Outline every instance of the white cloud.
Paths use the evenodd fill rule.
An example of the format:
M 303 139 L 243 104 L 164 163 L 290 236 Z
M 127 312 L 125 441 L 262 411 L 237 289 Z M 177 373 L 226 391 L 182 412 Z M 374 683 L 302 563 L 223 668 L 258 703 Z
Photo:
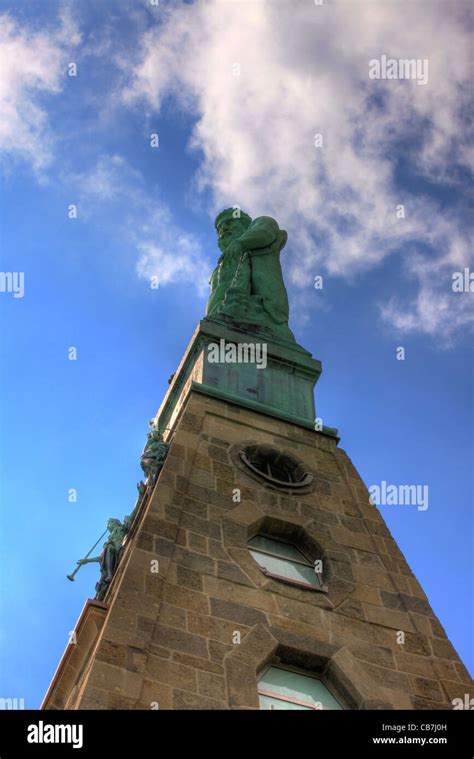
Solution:
M 69 184 L 77 191 L 82 214 L 89 216 L 93 213 L 99 203 L 115 203 L 128 200 L 131 208 L 143 204 L 144 200 L 143 180 L 139 172 L 135 171 L 123 157 L 118 155 L 103 155 L 98 156 L 95 164 L 92 168 L 76 174 L 63 177 L 64 184 Z
M 160 242 L 148 241 L 143 241 L 138 244 L 138 249 L 141 254 L 137 266 L 138 275 L 149 281 L 154 275 L 158 278 L 160 285 L 166 285 L 175 282 L 193 282 L 203 296 L 209 289 L 209 275 L 201 259 L 201 251 L 195 240 L 191 235 L 182 234 L 175 234 L 175 230 L 166 225 L 164 231 L 161 227 Z
M 468 246 L 455 213 L 440 213 L 437 201 L 424 194 L 415 195 L 397 185 L 395 156 L 404 156 L 410 169 L 425 180 L 458 184 L 458 168 L 467 164 L 470 153 L 463 139 L 466 129 L 463 119 L 468 100 L 469 41 L 468 4 L 335 2 L 319 6 L 309 3 L 227 3 L 211 1 L 162 11 L 163 23 L 143 36 L 141 57 L 122 99 L 128 104 L 146 102 L 157 111 L 169 93 L 197 117 L 191 143 L 203 156 L 197 184 L 200 190 L 211 189 L 214 208 L 236 203 L 256 214 L 273 214 L 289 232 L 290 281 L 297 287 L 307 287 L 323 266 L 331 274 L 349 277 L 373 267 L 410 241 L 421 241 L 431 247 L 416 271 L 406 270 L 421 287 L 415 304 L 401 306 L 397 298 L 382 307 L 384 317 L 399 329 L 446 335 L 471 322 L 461 301 L 443 299 L 442 278 L 425 276 L 433 260 L 439 275 L 454 252 L 467 266 Z M 382 56 L 429 59 L 429 83 L 423 86 L 413 81 L 369 80 L 369 60 Z M 323 148 L 314 147 L 315 132 L 323 135 Z M 397 219 L 396 206 L 405 204 L 405 219 Z M 431 303 L 445 304 L 434 312 Z
M 57 26 L 50 30 L 39 31 L 23 25 L 8 14 L 0 14 L 0 109 L 2 116 L 0 123 L 0 150 L 10 156 L 20 156 L 30 162 L 37 171 L 50 164 L 53 152 L 53 137 L 46 109 L 42 102 L 44 95 L 57 95 L 64 85 L 67 73 L 68 53 L 79 43 L 80 37 L 69 15 L 63 13 Z
M 474 328 L 474 311 L 471 292 L 453 292 L 453 273 L 463 272 L 470 252 L 465 239 L 455 236 L 448 241 L 447 237 L 453 231 L 446 224 L 445 254 L 430 258 L 425 255 L 414 255 L 407 261 L 407 270 L 418 284 L 418 292 L 412 303 L 408 297 L 391 298 L 387 303 L 379 305 L 382 318 L 403 333 L 412 333 L 418 331 L 421 324 L 424 331 L 438 341 L 439 347 L 447 347 L 456 332 Z
M 114 234 L 138 256 L 136 270 L 139 277 L 149 280 L 154 276 L 158 278 L 160 286 L 181 282 L 192 282 L 202 296 L 208 292 L 210 264 L 205 258 L 200 244 L 195 236 L 184 232 L 174 221 L 166 204 L 156 197 L 151 198 L 145 187 L 143 178 L 121 155 L 100 155 L 94 167 L 81 173 L 63 177 L 63 182 L 77 195 L 80 218 L 90 219 L 99 213 L 102 220 L 106 217 L 113 220 Z

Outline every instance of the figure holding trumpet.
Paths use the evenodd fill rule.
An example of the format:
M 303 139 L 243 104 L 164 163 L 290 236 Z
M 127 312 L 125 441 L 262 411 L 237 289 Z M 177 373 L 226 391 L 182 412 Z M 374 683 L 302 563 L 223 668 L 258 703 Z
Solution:
M 154 421 L 150 421 L 147 440 L 141 455 L 140 462 L 143 471 L 147 477 L 146 484 L 142 481 L 137 484 L 138 496 L 132 513 L 124 518 L 123 523 L 115 518 L 110 518 L 107 522 L 107 528 L 83 559 L 78 560 L 76 569 L 67 577 L 70 581 L 74 581 L 75 575 L 84 564 L 95 563 L 100 563 L 100 578 L 96 585 L 96 600 L 103 600 L 119 563 L 123 553 L 126 535 L 129 531 L 146 491 L 153 489 L 158 474 L 161 470 L 169 448 L 169 444 L 163 440 L 162 432 Z M 110 534 L 103 546 L 101 554 L 97 556 L 90 556 L 107 532 Z
M 75 575 L 80 568 L 86 564 L 93 563 L 100 563 L 100 578 L 95 587 L 96 591 L 95 599 L 99 600 L 103 600 L 123 553 L 125 538 L 129 530 L 146 489 L 145 483 L 141 482 L 137 484 L 138 492 L 138 496 L 136 504 L 131 514 L 125 517 L 123 523 L 119 520 L 115 518 L 110 518 L 107 522 L 107 526 L 106 530 L 84 558 L 77 560 L 77 567 L 72 574 L 67 576 L 72 582 Z M 90 555 L 96 546 L 107 532 L 109 533 L 107 540 L 103 545 L 102 551 L 100 555 L 91 557 Z

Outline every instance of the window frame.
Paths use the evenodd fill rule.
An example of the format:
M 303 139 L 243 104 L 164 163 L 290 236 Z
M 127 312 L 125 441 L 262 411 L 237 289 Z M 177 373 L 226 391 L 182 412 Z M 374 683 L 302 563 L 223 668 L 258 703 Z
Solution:
M 270 471 L 270 473 L 267 473 L 257 467 L 249 457 L 246 450 L 240 450 L 239 455 L 244 464 L 257 475 L 263 478 L 276 487 L 291 489 L 307 487 L 314 480 L 313 475 L 309 472 L 304 472 L 301 479 L 297 481 L 293 480 L 293 478 L 289 481 L 280 480 L 271 474 L 271 468 L 270 464 L 267 461 L 267 467 Z
M 281 701 L 300 705 L 314 711 L 334 711 L 336 710 L 315 707 L 310 703 L 291 698 L 282 698 L 281 695 L 266 691 L 260 689 L 260 679 L 265 675 L 268 670 L 273 668 L 280 669 L 284 671 L 293 672 L 300 675 L 317 680 L 323 685 L 332 697 L 340 706 L 342 711 L 346 709 L 340 699 L 336 696 L 323 677 L 318 675 L 310 674 L 306 671 L 300 668 L 278 662 L 274 662 L 265 667 L 259 675 L 257 682 L 257 691 L 258 695 L 266 696 Z
M 311 561 L 306 555 L 299 545 L 274 535 L 259 532 L 247 541 L 247 547 L 250 553 L 252 551 L 277 558 L 283 561 L 291 562 L 312 568 L 319 584 L 319 587 L 291 578 L 279 575 L 260 565 L 258 561 L 253 557 L 263 574 L 268 577 L 274 579 L 309 590 L 328 593 L 328 586 L 324 583 L 322 573 L 315 571 L 314 566 L 315 562 Z M 273 553 L 267 550 L 258 548 L 253 548 L 249 542 L 257 537 L 265 538 L 288 545 L 297 550 L 305 560 L 291 559 L 276 553 Z

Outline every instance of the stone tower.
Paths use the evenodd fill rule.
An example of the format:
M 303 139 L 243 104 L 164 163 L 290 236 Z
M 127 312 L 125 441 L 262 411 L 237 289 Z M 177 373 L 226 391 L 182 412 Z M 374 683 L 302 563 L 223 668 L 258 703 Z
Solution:
M 347 454 L 340 447 L 336 430 L 315 422 L 313 390 L 322 365 L 296 343 L 281 314 L 285 304 L 277 287 L 259 295 L 259 283 L 248 285 L 258 267 L 246 272 L 245 266 L 281 250 L 281 236 L 272 251 L 266 226 L 258 220 L 232 236 L 251 249 L 225 270 L 225 251 L 213 276 L 212 313 L 200 323 L 177 370 L 155 420 L 170 448 L 160 472 L 150 480 L 134 516 L 117 569 L 102 600 L 88 600 L 76 627 L 76 639 L 67 648 L 43 703 L 43 709 L 384 709 L 453 709 L 453 700 L 474 695 L 469 676 Z

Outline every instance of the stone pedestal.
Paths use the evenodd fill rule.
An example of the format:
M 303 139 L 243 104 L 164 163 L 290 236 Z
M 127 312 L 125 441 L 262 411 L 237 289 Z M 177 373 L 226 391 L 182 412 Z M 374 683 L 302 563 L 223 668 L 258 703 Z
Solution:
M 315 410 L 313 390 L 322 370 L 321 364 L 295 342 L 271 339 L 256 329 L 253 334 L 219 320 L 204 319 L 199 324 L 156 417 L 161 429 L 173 427 L 185 397 L 191 389 L 271 415 L 310 428 L 314 428 Z

